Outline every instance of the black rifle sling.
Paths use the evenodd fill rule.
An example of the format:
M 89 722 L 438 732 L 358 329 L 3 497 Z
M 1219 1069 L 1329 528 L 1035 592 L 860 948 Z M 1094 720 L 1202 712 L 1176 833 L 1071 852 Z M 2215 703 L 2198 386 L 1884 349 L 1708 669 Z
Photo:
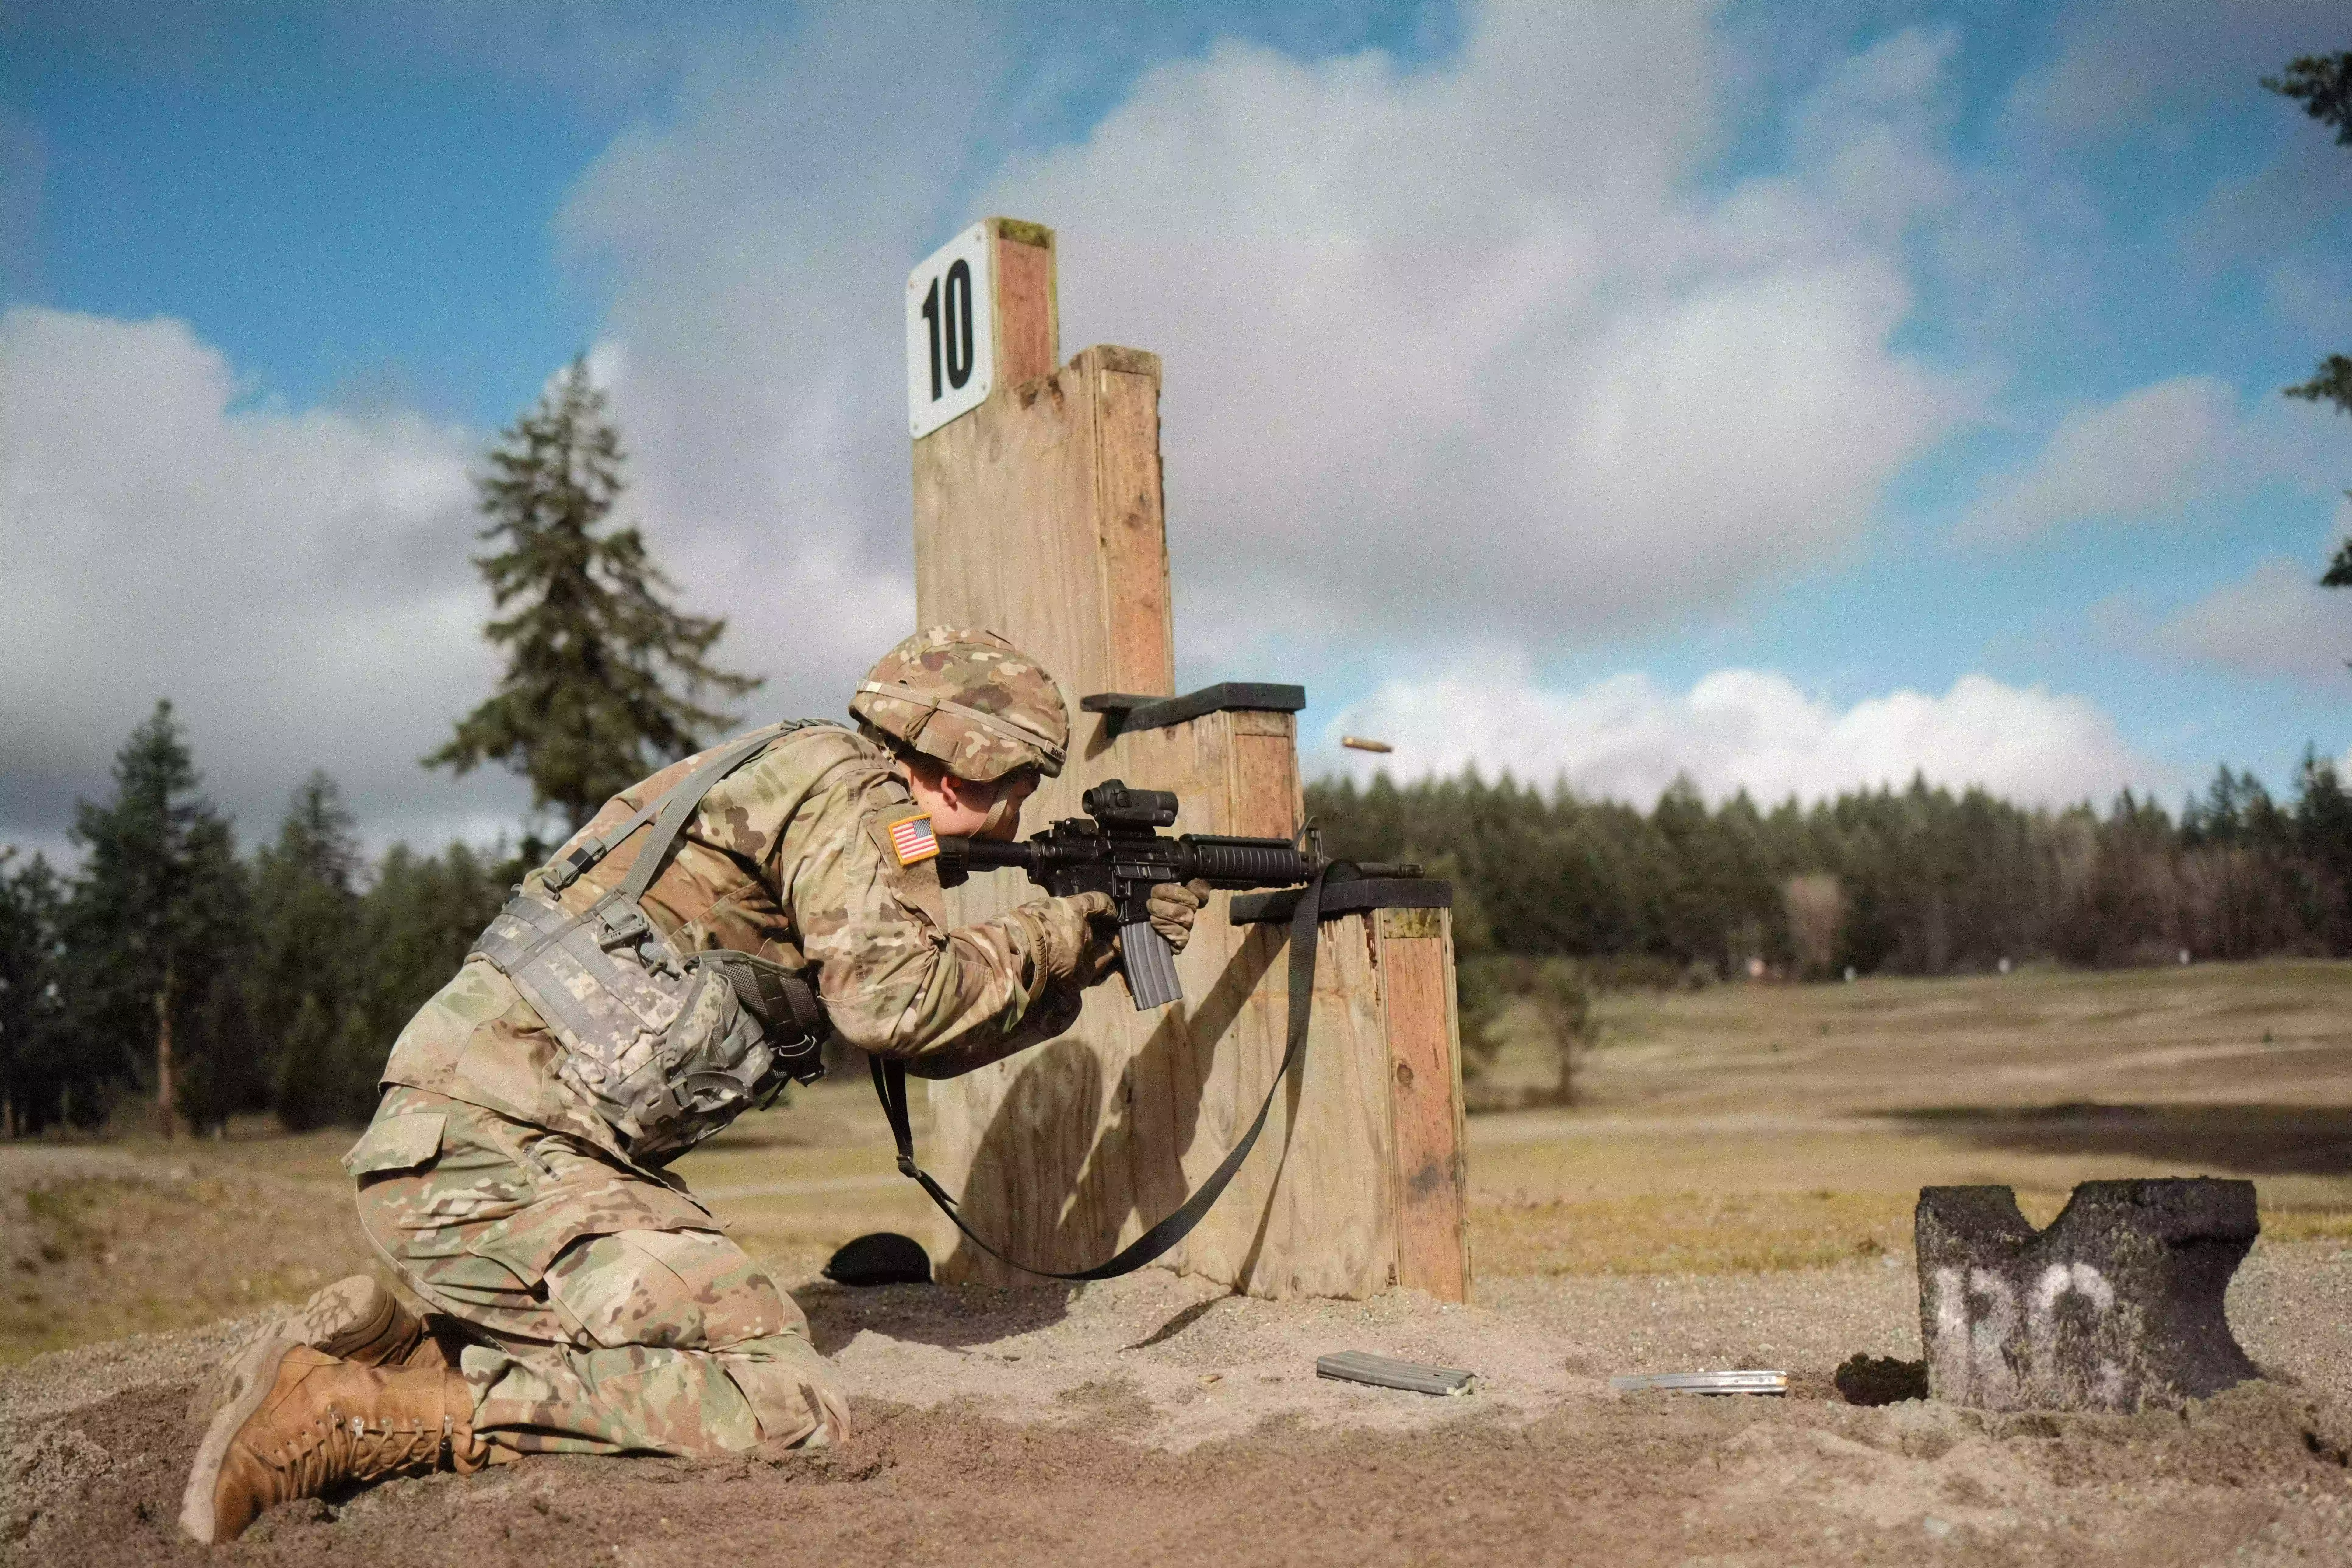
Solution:
M 1119 1277 L 1148 1265 L 1180 1243 L 1214 1205 L 1245 1160 L 1265 1126 L 1276 1096 L 1280 1094 L 1303 1055 L 1311 1008 L 1324 874 L 1320 869 L 1301 895 L 1292 916 L 1289 932 L 1287 1041 L 1285 1055 L 1265 1101 L 1247 1131 L 1210 1176 L 1175 1210 L 1104 1263 L 1081 1271 L 1061 1272 L 1035 1268 L 1010 1258 L 976 1234 L 961 1215 L 959 1203 L 915 1162 L 903 1063 L 877 1057 L 869 1058 L 877 1090 L 897 1142 L 898 1170 L 916 1180 L 961 1234 L 988 1255 L 1018 1270 L 1043 1278 L 1069 1281 L 1092 1281 Z

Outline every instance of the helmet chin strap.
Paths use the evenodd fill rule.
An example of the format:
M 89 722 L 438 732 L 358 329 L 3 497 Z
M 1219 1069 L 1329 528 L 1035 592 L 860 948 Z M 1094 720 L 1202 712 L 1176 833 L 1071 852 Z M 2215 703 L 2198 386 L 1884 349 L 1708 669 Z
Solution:
M 1017 821 L 1019 807 L 1017 796 L 1014 791 L 1007 787 L 1004 779 L 997 781 L 997 793 L 984 821 L 975 834 L 976 837 L 990 838 L 999 837 Z

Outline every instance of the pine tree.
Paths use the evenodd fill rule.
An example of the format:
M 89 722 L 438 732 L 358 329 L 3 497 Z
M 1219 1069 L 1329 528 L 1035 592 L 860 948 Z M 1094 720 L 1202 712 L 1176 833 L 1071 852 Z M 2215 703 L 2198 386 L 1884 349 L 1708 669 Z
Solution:
M 485 632 L 507 654 L 508 668 L 495 694 L 457 723 L 452 741 L 424 761 L 462 773 L 488 760 L 514 767 L 530 781 L 535 806 L 553 806 L 564 816 L 567 833 L 615 793 L 725 730 L 732 716 L 701 705 L 706 692 L 724 698 L 746 695 L 762 682 L 718 668 L 705 657 L 725 630 L 724 619 L 685 615 L 667 601 L 675 585 L 655 564 L 635 525 L 599 531 L 623 489 L 624 453 L 603 392 L 592 385 L 583 361 L 577 358 L 489 456 L 489 472 L 478 482 L 480 510 L 491 521 L 479 536 L 497 548 L 474 559 L 502 613 Z
M 440 857 L 419 857 L 404 846 L 394 846 L 378 867 L 374 883 L 361 899 L 361 949 L 367 954 L 367 972 L 358 994 L 364 1014 L 360 1027 L 370 1075 L 382 1065 L 399 1030 L 462 964 L 475 940 L 503 903 L 509 888 L 528 868 L 487 858 L 461 843 L 451 845 Z
M 2291 60 L 2282 76 L 2262 78 L 2262 87 L 2299 103 L 2308 117 L 2336 130 L 2336 144 L 2352 148 L 2352 49 L 2324 56 L 2303 56 Z M 2283 389 L 2286 396 L 2302 400 L 2334 405 L 2339 411 L 2352 416 L 2352 358 L 2341 353 L 2326 354 L 2308 381 Z M 2326 587 L 2352 587 L 2352 538 L 2341 542 L 2320 581 Z
M 147 1080 L 168 1137 L 182 1112 L 212 1122 L 219 1108 L 189 1099 L 196 1086 L 218 1082 L 227 1064 L 208 1058 L 244 1050 L 245 1042 L 214 1037 L 202 1008 L 216 977 L 238 964 L 246 933 L 246 889 L 228 820 L 198 793 L 201 778 L 168 700 L 137 728 L 116 756 L 113 800 L 103 805 L 79 802 L 73 836 L 86 855 L 67 913 L 66 992 L 82 1079 L 94 1083 Z M 85 1098 L 77 1117 L 93 1117 L 100 1108 Z
M 282 1121 L 296 1131 L 348 1118 L 352 1098 L 350 1067 L 341 1058 L 340 1020 L 354 1001 L 367 961 L 361 950 L 359 879 L 363 864 L 353 819 L 334 780 L 316 771 L 294 791 L 276 842 L 257 854 L 254 877 L 254 950 L 245 989 L 245 1005 L 259 1042 L 274 1103 Z
M 2352 147 L 2352 51 L 2342 51 L 2327 56 L 2301 56 L 2290 61 L 2282 76 L 2262 78 L 2262 87 L 2299 103 L 2307 116 L 2336 130 L 2337 145 Z
M 64 893 L 58 879 L 41 856 L 21 864 L 15 847 L 0 847 L 0 1137 L 37 1131 L 58 1119 L 71 1056 L 64 1049 L 61 975 Z
M 2329 952 L 2340 954 L 2352 945 L 2352 799 L 2333 762 L 2307 747 L 2297 772 L 2296 795 L 2290 822 L 2304 865 L 2307 921 Z

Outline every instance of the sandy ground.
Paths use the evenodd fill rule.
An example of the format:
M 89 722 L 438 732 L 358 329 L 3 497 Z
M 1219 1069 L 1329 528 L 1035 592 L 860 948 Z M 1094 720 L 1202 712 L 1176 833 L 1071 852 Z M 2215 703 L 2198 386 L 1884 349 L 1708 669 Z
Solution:
M 856 1097 L 825 1090 L 695 1155 L 691 1177 L 791 1286 L 852 1393 L 859 1432 L 828 1454 L 756 1453 L 719 1461 L 536 1459 L 475 1478 L 415 1479 L 275 1511 L 223 1557 L 251 1562 L 406 1563 L 757 1562 L 1415 1563 L 1419 1562 L 2263 1563 L 2352 1562 L 2352 1254 L 2351 968 L 2257 966 L 2239 976 L 2053 977 L 1996 994 L 1960 984 L 1651 999 L 1616 1005 L 1619 1039 L 1595 1058 L 1592 1107 L 1482 1118 L 1472 1126 L 1479 1301 L 1465 1309 L 1400 1293 L 1363 1303 L 1252 1301 L 1158 1272 L 1074 1290 L 844 1289 L 815 1278 L 815 1263 L 845 1235 L 886 1222 L 923 1234 L 905 1186 L 877 1164 L 878 1128 Z M 289 1299 L 353 1256 L 334 1136 L 201 1147 L 0 1150 L 0 1245 L 23 1322 L 69 1343 L 145 1323 L 190 1325 L 24 1356 L 0 1372 L 0 1557 L 32 1563 L 194 1561 L 172 1526 L 194 1437 L 189 1394 L 267 1299 Z M 2269 1378 L 2180 1414 L 1992 1416 L 1921 1402 L 1859 1409 L 1838 1399 L 1829 1375 L 1850 1354 L 1917 1355 L 1916 1287 L 1906 1239 L 1909 1199 L 1923 1180 L 2011 1180 L 2043 1219 L 2074 1180 L 2199 1171 L 2255 1177 L 2266 1231 L 2231 1289 L 2231 1323 Z M 1450 1401 L 1318 1380 L 1316 1355 L 1360 1348 L 1475 1370 L 1479 1391 Z M 1610 1373 L 1733 1365 L 1788 1369 L 1785 1400 L 1613 1394 Z
M 472 1479 L 416 1479 L 273 1513 L 225 1555 L 261 1563 L 705 1563 L 717 1553 L 774 1561 L 1391 1563 L 1517 1560 L 1643 1563 L 1978 1562 L 2161 1563 L 2352 1561 L 2352 1484 L 2346 1470 L 2352 1377 L 2341 1328 L 2352 1301 L 2352 1257 L 2333 1242 L 2262 1247 L 2232 1289 L 2232 1319 L 2252 1354 L 2275 1375 L 2179 1415 L 1990 1417 L 1919 1401 L 1864 1410 L 1837 1400 L 1828 1372 L 1852 1352 L 1916 1354 L 1916 1299 L 1907 1272 L 1872 1266 L 1768 1275 L 1495 1281 L 1483 1306 L 1454 1309 L 1405 1294 L 1365 1303 L 1271 1303 L 1216 1295 L 1159 1272 L 1072 1292 L 806 1286 L 797 1293 L 854 1393 L 859 1432 L 829 1455 L 761 1453 L 719 1461 L 541 1459 Z M 0 1475 L 10 1553 L 25 1563 L 148 1563 L 202 1558 L 171 1527 L 195 1429 L 185 1408 L 191 1386 L 236 1331 L 233 1323 L 46 1355 L 0 1378 Z M 1340 1384 L 1313 1375 L 1315 1354 L 1360 1348 L 1476 1370 L 1479 1392 L 1452 1401 Z M 1786 1366 L 1796 1386 L 1786 1400 L 1612 1394 L 1610 1372 L 1728 1364 Z

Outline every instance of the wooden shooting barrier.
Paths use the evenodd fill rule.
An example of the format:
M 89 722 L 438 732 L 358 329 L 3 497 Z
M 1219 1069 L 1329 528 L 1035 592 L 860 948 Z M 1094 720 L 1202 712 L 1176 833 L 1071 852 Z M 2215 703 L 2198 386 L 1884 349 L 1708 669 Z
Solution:
M 915 549 L 919 622 L 998 630 L 1055 674 L 1075 720 L 1070 764 L 1028 804 L 1023 831 L 1079 812 L 1083 789 L 1110 776 L 1180 795 L 1179 831 L 1291 837 L 1302 817 L 1294 697 L 1265 688 L 1212 689 L 1209 712 L 1156 728 L 1121 727 L 1116 715 L 1081 710 L 1081 699 L 1098 693 L 1174 696 L 1174 655 L 1159 436 L 1160 359 L 1143 351 L 1097 345 L 1059 365 L 1054 235 L 1040 225 L 988 219 L 990 299 L 972 301 L 973 326 L 992 332 L 994 381 L 984 402 L 913 442 Z M 1299 1076 L 1277 1097 L 1264 1136 L 1225 1196 L 1164 1264 L 1258 1296 L 1361 1298 L 1396 1285 L 1460 1302 L 1470 1294 L 1459 1047 L 1449 910 L 1380 907 L 1327 917 L 1322 927 L 1311 1033 Z M 1281 1059 L 1287 1011 L 1285 922 L 1234 924 L 1230 894 L 1216 894 L 1178 963 L 1186 998 L 1161 1012 L 1138 1013 L 1118 979 L 1090 993 L 1080 1022 L 1062 1039 L 962 1078 L 927 1085 L 934 1119 L 925 1161 L 982 1233 L 1022 1259 L 1065 1271 L 1096 1265 L 1180 1204 L 1247 1129 Z M 1038 894 L 1017 873 L 995 871 L 950 892 L 952 919 L 979 921 Z M 1025 1279 L 965 1245 L 942 1217 L 933 1237 L 940 1279 L 1012 1284 Z

